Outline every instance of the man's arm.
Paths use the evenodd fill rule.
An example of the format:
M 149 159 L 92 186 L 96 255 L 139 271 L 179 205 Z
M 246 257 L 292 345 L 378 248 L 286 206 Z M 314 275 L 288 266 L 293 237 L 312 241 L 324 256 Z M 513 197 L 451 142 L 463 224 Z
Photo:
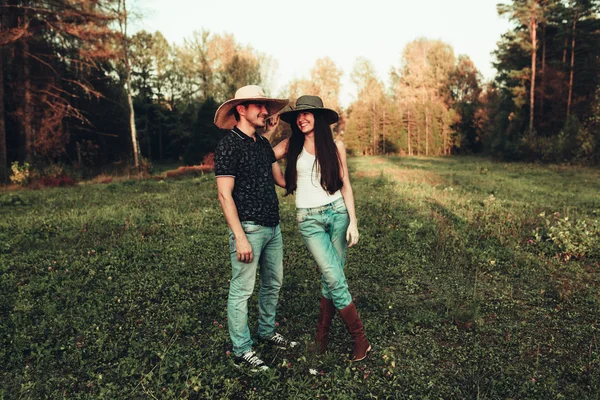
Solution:
M 250 263 L 253 258 L 252 248 L 248 240 L 240 222 L 238 213 L 232 194 L 235 182 L 235 178 L 230 176 L 217 176 L 217 184 L 218 196 L 226 221 L 233 233 L 236 243 L 236 247 L 237 259 L 243 262 Z

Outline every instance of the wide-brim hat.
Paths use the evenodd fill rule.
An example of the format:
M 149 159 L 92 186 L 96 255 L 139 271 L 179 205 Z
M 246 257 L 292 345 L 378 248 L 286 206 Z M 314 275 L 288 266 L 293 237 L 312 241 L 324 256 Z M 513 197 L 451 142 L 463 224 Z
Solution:
M 331 109 L 324 107 L 322 99 L 320 97 L 311 95 L 304 95 L 299 97 L 296 101 L 295 107 L 291 111 L 282 112 L 280 115 L 280 119 L 290 124 L 295 124 L 298 112 L 310 112 L 314 114 L 322 115 L 328 124 L 333 124 L 339 121 L 339 116 L 337 112 Z
M 267 97 L 259 86 L 255 85 L 249 85 L 241 88 L 236 91 L 234 98 L 223 103 L 216 111 L 214 119 L 214 124 L 221 129 L 231 129 L 236 126 L 237 122 L 234 115 L 233 111 L 237 105 L 248 102 L 256 101 L 266 103 L 269 114 L 274 114 L 278 112 L 282 109 L 289 103 L 289 99 L 279 99 Z

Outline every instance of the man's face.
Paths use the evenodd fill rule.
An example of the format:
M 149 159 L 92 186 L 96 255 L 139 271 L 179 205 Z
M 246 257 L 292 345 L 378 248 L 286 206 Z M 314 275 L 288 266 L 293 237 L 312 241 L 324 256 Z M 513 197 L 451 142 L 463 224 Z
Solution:
M 253 102 L 245 103 L 244 108 L 244 112 L 239 114 L 242 116 L 251 124 L 256 128 L 265 126 L 265 119 L 268 115 L 267 103 L 256 101 L 258 102 Z

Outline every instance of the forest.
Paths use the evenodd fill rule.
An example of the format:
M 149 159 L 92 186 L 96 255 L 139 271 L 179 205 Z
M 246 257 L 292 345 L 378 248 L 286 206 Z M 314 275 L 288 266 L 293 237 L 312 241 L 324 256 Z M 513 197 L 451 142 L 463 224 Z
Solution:
M 131 31 L 131 16 L 125 0 L 4 0 L 0 6 L 0 181 L 7 184 L 11 176 L 25 172 L 40 176 L 68 174 L 81 179 L 111 168 L 148 171 L 154 163 L 170 161 L 186 165 L 198 165 L 211 152 L 222 135 L 212 122 L 215 110 L 221 102 L 233 97 L 236 88 L 249 84 L 259 84 L 269 92 L 277 63 L 273 58 L 239 42 L 232 34 L 197 30 L 180 45 L 170 44 L 160 32 Z M 308 77 L 291 81 L 285 92 L 269 94 L 294 99 L 305 93 L 319 95 L 343 117 L 334 129 L 352 155 L 398 155 L 435 156 L 465 154 L 481 154 L 504 160 L 596 165 L 600 159 L 600 2 L 592 0 L 515 0 L 497 5 L 498 17 L 510 19 L 513 28 L 502 35 L 494 52 L 496 77 L 486 82 L 468 55 L 456 54 L 452 46 L 438 39 L 416 38 L 399 51 L 401 62 L 390 70 L 387 82 L 378 79 L 372 61 L 357 57 L 352 71 L 343 71 L 329 58 L 316 59 Z M 349 73 L 356 88 L 356 100 L 344 109 L 339 104 L 342 73 Z M 274 141 L 289 135 L 289 127 L 280 125 Z

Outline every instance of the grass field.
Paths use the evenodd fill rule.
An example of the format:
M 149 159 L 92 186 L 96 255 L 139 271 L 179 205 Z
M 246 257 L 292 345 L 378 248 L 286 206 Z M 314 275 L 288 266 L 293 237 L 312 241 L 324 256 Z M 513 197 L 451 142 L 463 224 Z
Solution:
M 319 283 L 315 267 L 296 230 L 293 197 L 281 198 L 285 277 L 277 316 L 280 332 L 303 343 L 298 351 L 286 352 L 255 346 L 273 368 L 262 374 L 245 374 L 232 366 L 226 317 L 229 271 L 225 222 L 217 199 L 214 174 L 178 180 L 131 180 L 106 184 L 81 184 L 77 187 L 0 192 L 0 397 L 8 399 L 78 398 L 343 399 L 600 399 L 600 170 L 575 167 L 502 164 L 479 158 L 362 158 L 349 159 L 362 241 L 349 250 L 346 272 L 351 291 L 374 349 L 366 361 L 354 364 L 344 361 L 352 345 L 339 317 L 334 322 L 329 354 L 318 356 L 309 353 L 318 311 Z M 250 326 L 256 333 L 256 294 L 251 301 Z

